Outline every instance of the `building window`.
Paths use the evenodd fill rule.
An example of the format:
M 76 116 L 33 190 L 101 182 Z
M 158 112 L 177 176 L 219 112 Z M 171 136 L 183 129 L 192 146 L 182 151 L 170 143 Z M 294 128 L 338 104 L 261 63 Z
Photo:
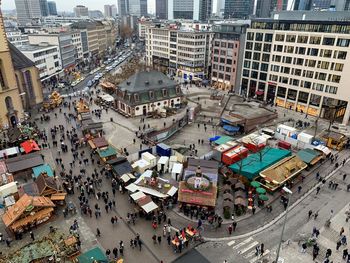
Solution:
M 220 63 L 225 63 L 225 58 L 220 58 Z
M 323 41 L 323 45 L 333 46 L 335 41 L 335 38 L 330 38 L 324 37 Z
M 268 64 L 264 63 L 261 63 L 260 70 L 266 72 L 268 71 Z
M 332 77 L 331 81 L 337 83 L 339 83 L 341 78 L 341 76 L 339 75 L 332 75 Z
M 263 33 L 256 33 L 255 40 L 258 41 L 263 41 Z
M 5 104 L 7 109 L 9 110 L 13 110 L 14 108 L 12 98 L 9 96 L 8 95 L 5 99 Z
M 221 47 L 226 48 L 226 42 L 221 42 Z
M 228 43 L 228 48 L 233 49 L 231 48 L 235 48 L 234 47 L 233 43 Z
M 276 34 L 275 39 L 275 41 L 279 41 L 283 42 L 285 38 L 285 35 L 283 34 Z
M 223 79 L 224 77 L 223 73 L 219 73 L 218 77 L 219 79 Z
M 220 46 L 220 42 L 219 41 L 215 41 L 214 44 L 214 46 L 219 47 Z
M 297 41 L 297 43 L 307 43 L 308 39 L 308 36 L 298 36 Z
M 336 63 L 335 66 L 334 70 L 337 71 L 341 71 L 339 72 L 343 71 L 343 68 L 344 64 L 340 63 Z
M 272 42 L 273 36 L 274 35 L 270 33 L 266 33 L 265 36 L 265 40 L 263 41 L 268 42 Z
M 262 45 L 261 43 L 255 43 L 254 48 L 255 51 L 261 51 Z
M 296 38 L 296 36 L 294 35 L 287 35 L 286 40 L 286 42 L 295 42 Z
M 257 70 L 259 69 L 259 62 L 257 62 L 253 61 L 252 64 L 252 69 Z
M 246 49 L 248 50 L 252 50 L 253 46 L 253 42 L 246 42 Z
M 271 44 L 264 44 L 263 49 L 264 52 L 271 52 Z
M 232 59 L 227 59 L 226 62 L 226 64 L 231 65 L 232 63 Z
M 247 40 L 254 40 L 254 32 L 248 32 L 247 35 Z
M 338 38 L 337 43 L 336 45 L 340 47 L 349 47 L 350 40 L 348 39 L 346 39 Z
M 246 68 L 250 68 L 250 64 L 251 62 L 247 60 L 244 60 L 244 67 Z
M 259 79 L 265 81 L 267 80 L 267 74 L 262 72 L 261 71 Z
M 283 45 L 275 45 L 274 47 L 274 51 L 281 52 L 283 51 Z
M 213 77 L 217 77 L 217 72 L 215 71 L 212 72 Z
M 251 59 L 252 55 L 252 53 L 248 51 L 246 51 L 245 54 L 245 58 L 247 59 Z
M 249 70 L 245 69 L 243 69 L 243 71 L 242 75 L 245 77 L 249 77 Z
M 260 60 L 260 53 L 254 52 L 253 59 L 254 60 Z
M 225 76 L 225 80 L 230 81 L 231 80 L 231 76 L 227 74 Z
M 332 50 L 321 50 L 320 55 L 320 57 L 331 58 L 332 56 Z
M 338 51 L 338 57 L 336 58 L 341 59 L 345 60 L 347 55 L 347 52 L 345 51 Z
M 231 72 L 231 68 L 230 67 L 226 67 L 226 72 Z
M 258 77 L 258 72 L 256 71 L 251 71 L 251 78 L 257 79 Z
M 320 44 L 321 42 L 321 37 L 312 36 L 311 35 L 309 44 Z

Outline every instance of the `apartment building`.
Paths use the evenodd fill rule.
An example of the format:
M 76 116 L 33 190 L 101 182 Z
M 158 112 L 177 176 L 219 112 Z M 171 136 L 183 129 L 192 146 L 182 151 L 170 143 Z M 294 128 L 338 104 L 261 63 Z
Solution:
M 247 31 L 243 62 L 241 86 L 241 94 L 273 103 L 277 106 L 295 110 L 309 115 L 318 116 L 332 120 L 336 118 L 348 124 L 350 113 L 350 92 L 348 85 L 350 78 L 350 56 L 349 52 L 350 40 L 350 21 L 339 21 L 289 20 L 256 19 L 252 21 L 251 26 Z
M 76 60 L 75 47 L 73 44 L 72 38 L 72 34 L 69 32 L 61 32 L 63 33 L 53 34 L 32 34 L 28 35 L 30 44 L 38 45 L 42 43 L 48 43 L 49 45 L 58 46 L 59 48 L 60 55 L 61 65 L 63 69 L 67 69 L 75 66 Z
M 146 60 L 147 64 L 153 66 L 158 69 L 169 74 L 179 76 L 185 80 L 208 79 L 210 72 L 211 43 L 213 34 L 210 30 L 197 30 L 196 27 L 183 29 L 179 24 L 155 24 L 148 27 L 145 34 L 146 54 Z
M 27 35 L 22 33 L 21 31 L 14 28 L 6 28 L 6 36 L 9 42 L 10 42 L 17 47 L 20 46 L 29 44 L 28 36 Z
M 247 20 L 245 23 L 239 22 L 224 22 L 219 24 L 215 24 L 213 27 L 214 36 L 212 44 L 213 48 L 212 47 L 211 68 L 211 83 L 213 87 L 225 90 L 236 91 L 240 84 L 241 68 L 242 66 L 241 59 L 244 49 L 244 45 L 246 30 L 250 24 Z
M 82 60 L 84 56 L 83 55 L 83 49 L 81 36 L 81 32 L 78 30 L 71 32 L 72 37 L 72 41 L 74 48 L 75 46 L 75 51 L 76 57 L 78 60 Z
M 58 46 L 49 45 L 48 43 L 41 43 L 37 45 L 29 45 L 18 47 L 19 51 L 32 61 L 33 61 L 39 72 L 39 76 L 42 81 L 53 76 L 59 73 L 62 69 L 61 62 L 59 56 L 59 50 Z

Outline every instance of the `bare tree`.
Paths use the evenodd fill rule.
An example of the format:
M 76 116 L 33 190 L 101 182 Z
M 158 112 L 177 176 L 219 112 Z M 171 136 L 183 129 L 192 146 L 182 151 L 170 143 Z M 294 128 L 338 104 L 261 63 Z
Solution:
M 122 39 L 128 39 L 132 36 L 133 32 L 132 28 L 130 26 L 126 25 L 122 25 L 120 29 L 120 35 Z

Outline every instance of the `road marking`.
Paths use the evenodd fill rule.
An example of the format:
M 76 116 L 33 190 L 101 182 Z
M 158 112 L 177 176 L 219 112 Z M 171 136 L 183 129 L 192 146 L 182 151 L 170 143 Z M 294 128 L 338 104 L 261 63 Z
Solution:
M 249 245 L 249 246 L 238 252 L 238 254 L 243 254 L 248 251 L 260 243 L 258 241 L 254 241 L 254 242 Z
M 235 242 L 235 240 L 233 240 L 227 243 L 228 246 L 232 246 Z
M 243 257 L 243 258 L 247 259 L 251 257 L 256 254 L 256 251 L 252 251 L 250 252 Z
M 251 237 L 249 237 L 249 238 L 245 240 L 233 247 L 232 248 L 232 249 L 236 249 L 242 246 L 243 246 L 248 243 L 252 240 L 254 239 Z
M 249 261 L 249 263 L 254 263 L 259 259 L 260 259 L 265 256 L 271 251 L 267 250 L 266 250 L 263 255 L 261 258 L 261 256 L 257 257 L 254 258 Z

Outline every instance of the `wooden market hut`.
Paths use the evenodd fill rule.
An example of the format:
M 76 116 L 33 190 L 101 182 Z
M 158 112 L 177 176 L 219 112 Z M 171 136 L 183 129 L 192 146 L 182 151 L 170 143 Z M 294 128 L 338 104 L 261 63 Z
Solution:
M 8 209 L 2 217 L 2 219 L 6 227 L 12 232 L 22 232 L 30 230 L 32 226 L 33 227 L 42 223 L 46 221 L 51 217 L 54 210 L 55 205 L 49 198 L 41 196 L 31 196 L 24 194 L 15 204 Z

